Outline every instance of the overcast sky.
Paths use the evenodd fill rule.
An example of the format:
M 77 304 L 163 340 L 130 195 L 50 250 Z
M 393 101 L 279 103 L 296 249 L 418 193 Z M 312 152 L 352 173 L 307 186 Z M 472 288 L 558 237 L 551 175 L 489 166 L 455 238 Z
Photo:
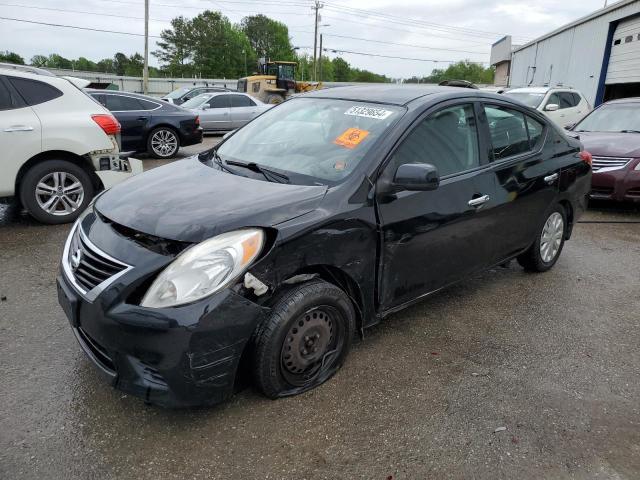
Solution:
M 434 67 L 445 67 L 447 60 L 461 60 L 467 58 L 473 61 L 488 62 L 491 44 L 506 34 L 512 35 L 515 43 L 523 43 L 603 7 L 604 0 L 563 1 L 551 0 L 502 0 L 498 2 L 479 0 L 329 0 L 321 11 L 325 47 L 330 49 L 441 61 L 438 63 L 364 56 L 345 52 L 329 53 L 330 58 L 339 54 L 354 66 L 395 77 L 429 74 Z M 143 38 L 139 37 L 30 24 L 0 19 L 0 49 L 18 52 L 27 60 L 36 54 L 58 53 L 68 58 L 83 56 L 95 61 L 111 56 L 118 51 L 130 54 L 143 51 Z M 86 0 L 79 2 L 56 0 L 0 0 L 0 16 L 35 21 L 137 33 L 143 33 L 144 0 Z M 171 18 L 181 15 L 192 17 L 207 8 L 221 11 L 234 22 L 239 22 L 242 16 L 263 13 L 289 25 L 293 45 L 303 48 L 313 46 L 313 16 L 311 0 L 151 0 L 150 35 L 158 35 Z M 337 35 L 394 43 L 410 44 L 415 46 L 393 45 L 338 37 Z M 92 14 L 45 10 L 41 8 L 83 11 Z M 364 12 L 347 11 L 344 7 L 368 10 Z M 371 12 L 386 15 L 386 19 L 370 15 Z M 102 16 L 95 13 L 123 16 L 128 18 Z M 156 59 L 150 56 L 151 65 L 157 65 Z M 150 50 L 156 49 L 153 37 Z

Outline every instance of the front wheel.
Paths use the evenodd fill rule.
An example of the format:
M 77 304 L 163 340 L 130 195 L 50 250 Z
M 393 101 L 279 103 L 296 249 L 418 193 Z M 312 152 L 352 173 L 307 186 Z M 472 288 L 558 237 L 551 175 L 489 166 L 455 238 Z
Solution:
M 257 386 L 267 397 L 274 398 L 301 393 L 320 385 L 330 378 L 341 366 L 349 350 L 353 333 L 355 329 L 355 313 L 349 297 L 338 287 L 323 281 L 313 281 L 299 286 L 289 291 L 276 301 L 270 317 L 257 334 L 253 370 Z
M 566 214 L 563 206 L 557 205 L 548 215 L 532 246 L 524 253 L 518 257 L 518 261 L 527 271 L 543 272 L 549 270 L 556 262 L 561 252 L 564 245 L 566 229 Z
M 179 150 L 180 144 L 178 136 L 174 130 L 166 127 L 161 127 L 153 130 L 149 135 L 147 143 L 147 149 L 149 154 L 157 158 L 166 159 L 174 157 Z

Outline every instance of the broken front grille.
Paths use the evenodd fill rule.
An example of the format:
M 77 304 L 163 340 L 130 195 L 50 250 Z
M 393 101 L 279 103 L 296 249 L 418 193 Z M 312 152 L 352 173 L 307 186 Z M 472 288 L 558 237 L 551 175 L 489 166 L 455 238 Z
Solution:
M 86 294 L 98 287 L 104 288 L 109 283 L 122 274 L 131 267 L 111 257 L 99 249 L 88 240 L 80 225 L 78 225 L 72 235 L 63 261 L 66 272 L 75 285 L 82 293 Z

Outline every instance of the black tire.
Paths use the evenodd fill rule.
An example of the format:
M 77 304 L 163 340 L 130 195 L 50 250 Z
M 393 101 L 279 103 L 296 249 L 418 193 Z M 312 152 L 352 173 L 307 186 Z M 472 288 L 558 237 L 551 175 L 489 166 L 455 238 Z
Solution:
M 28 211 L 30 215 L 40 222 L 48 224 L 59 224 L 73 222 L 87 207 L 94 195 L 94 188 L 93 183 L 88 172 L 76 164 L 65 160 L 48 160 L 30 167 L 20 183 L 20 196 L 23 207 Z M 75 179 L 82 186 L 82 194 L 72 194 L 70 189 L 64 195 L 59 191 L 48 193 L 37 194 L 44 191 L 39 185 L 44 180 L 46 185 L 55 186 L 55 178 L 56 174 L 59 181 L 63 179 L 68 188 L 76 184 Z M 47 200 L 57 197 L 50 206 L 53 210 L 46 211 Z M 73 206 L 69 203 L 69 199 L 78 207 L 66 214 L 65 210 L 72 210 Z
M 517 257 L 517 261 L 525 270 L 533 272 L 544 272 L 552 268 L 558 259 L 562 251 L 564 245 L 567 228 L 566 211 L 561 205 L 557 205 L 546 214 L 543 224 L 539 228 L 535 241 L 526 252 Z M 541 247 L 543 234 L 548 221 L 558 214 L 562 217 L 562 230 L 559 244 L 556 252 L 551 259 L 544 259 Z
M 169 127 L 159 127 L 152 130 L 149 134 L 147 140 L 147 152 L 150 156 L 161 159 L 168 159 L 176 156 L 180 148 L 180 138 L 177 132 L 173 129 Z M 163 144 L 161 138 L 165 139 Z M 159 144 L 155 142 L 162 142 Z
M 275 300 L 271 315 L 256 334 L 253 367 L 254 377 L 258 388 L 269 398 L 275 398 L 298 394 L 316 387 L 328 380 L 341 366 L 349 351 L 355 327 L 355 312 L 350 299 L 341 289 L 332 284 L 323 281 L 315 280 L 290 289 Z
M 277 94 L 269 94 L 265 99 L 265 103 L 274 105 L 282 103 L 285 99 L 283 95 Z

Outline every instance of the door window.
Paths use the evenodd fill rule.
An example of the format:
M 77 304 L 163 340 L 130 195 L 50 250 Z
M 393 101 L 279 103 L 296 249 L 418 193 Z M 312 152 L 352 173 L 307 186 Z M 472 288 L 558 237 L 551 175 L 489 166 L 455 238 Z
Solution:
M 183 98 L 183 100 L 188 100 L 195 97 L 205 92 L 204 91 L 203 89 L 194 89 L 187 93 Z
M 248 107 L 255 106 L 255 104 L 249 97 L 242 95 L 232 95 L 231 98 L 231 107 Z
M 47 102 L 63 95 L 61 91 L 54 87 L 44 82 L 24 78 L 12 77 L 8 77 L 8 79 L 13 86 L 19 93 L 27 104 L 31 106 Z
M 572 92 L 572 96 L 574 97 L 574 104 L 575 106 L 579 105 L 582 100 L 582 98 L 579 93 Z
M 549 97 L 548 101 L 547 101 L 546 105 L 553 104 L 554 104 L 558 105 L 558 109 L 563 108 L 561 105 L 561 101 L 560 97 L 558 93 L 552 93 Z
M 117 95 L 105 95 L 106 99 L 106 107 L 111 111 L 121 112 L 124 111 L 136 111 L 143 110 L 141 103 L 136 98 Z
M 403 142 L 394 154 L 391 165 L 395 168 L 402 164 L 417 163 L 426 163 L 434 165 L 441 177 L 462 172 L 479 166 L 478 130 L 473 107 L 470 103 L 446 108 L 428 117 L 417 126 Z
M 21 104 L 7 85 L 4 84 L 0 77 L 0 111 L 5 110 L 9 110 L 19 108 Z
M 499 160 L 526 152 L 530 150 L 529 139 L 525 122 L 525 115 L 519 111 L 497 106 L 484 106 L 492 142 L 491 153 L 494 160 Z
M 532 149 L 536 147 L 542 138 L 542 134 L 544 129 L 544 125 L 538 121 L 527 115 L 525 115 L 528 132 L 529 136 L 530 148 Z
M 560 109 L 569 108 L 571 108 L 577 105 L 575 98 L 571 92 L 561 92 L 559 93 L 560 101 Z
M 154 110 L 160 107 L 160 105 L 154 102 L 143 99 L 137 99 L 140 104 L 142 109 L 145 110 Z
M 210 99 L 208 103 L 211 109 L 212 108 L 229 108 L 231 105 L 230 99 L 231 95 L 219 95 Z

